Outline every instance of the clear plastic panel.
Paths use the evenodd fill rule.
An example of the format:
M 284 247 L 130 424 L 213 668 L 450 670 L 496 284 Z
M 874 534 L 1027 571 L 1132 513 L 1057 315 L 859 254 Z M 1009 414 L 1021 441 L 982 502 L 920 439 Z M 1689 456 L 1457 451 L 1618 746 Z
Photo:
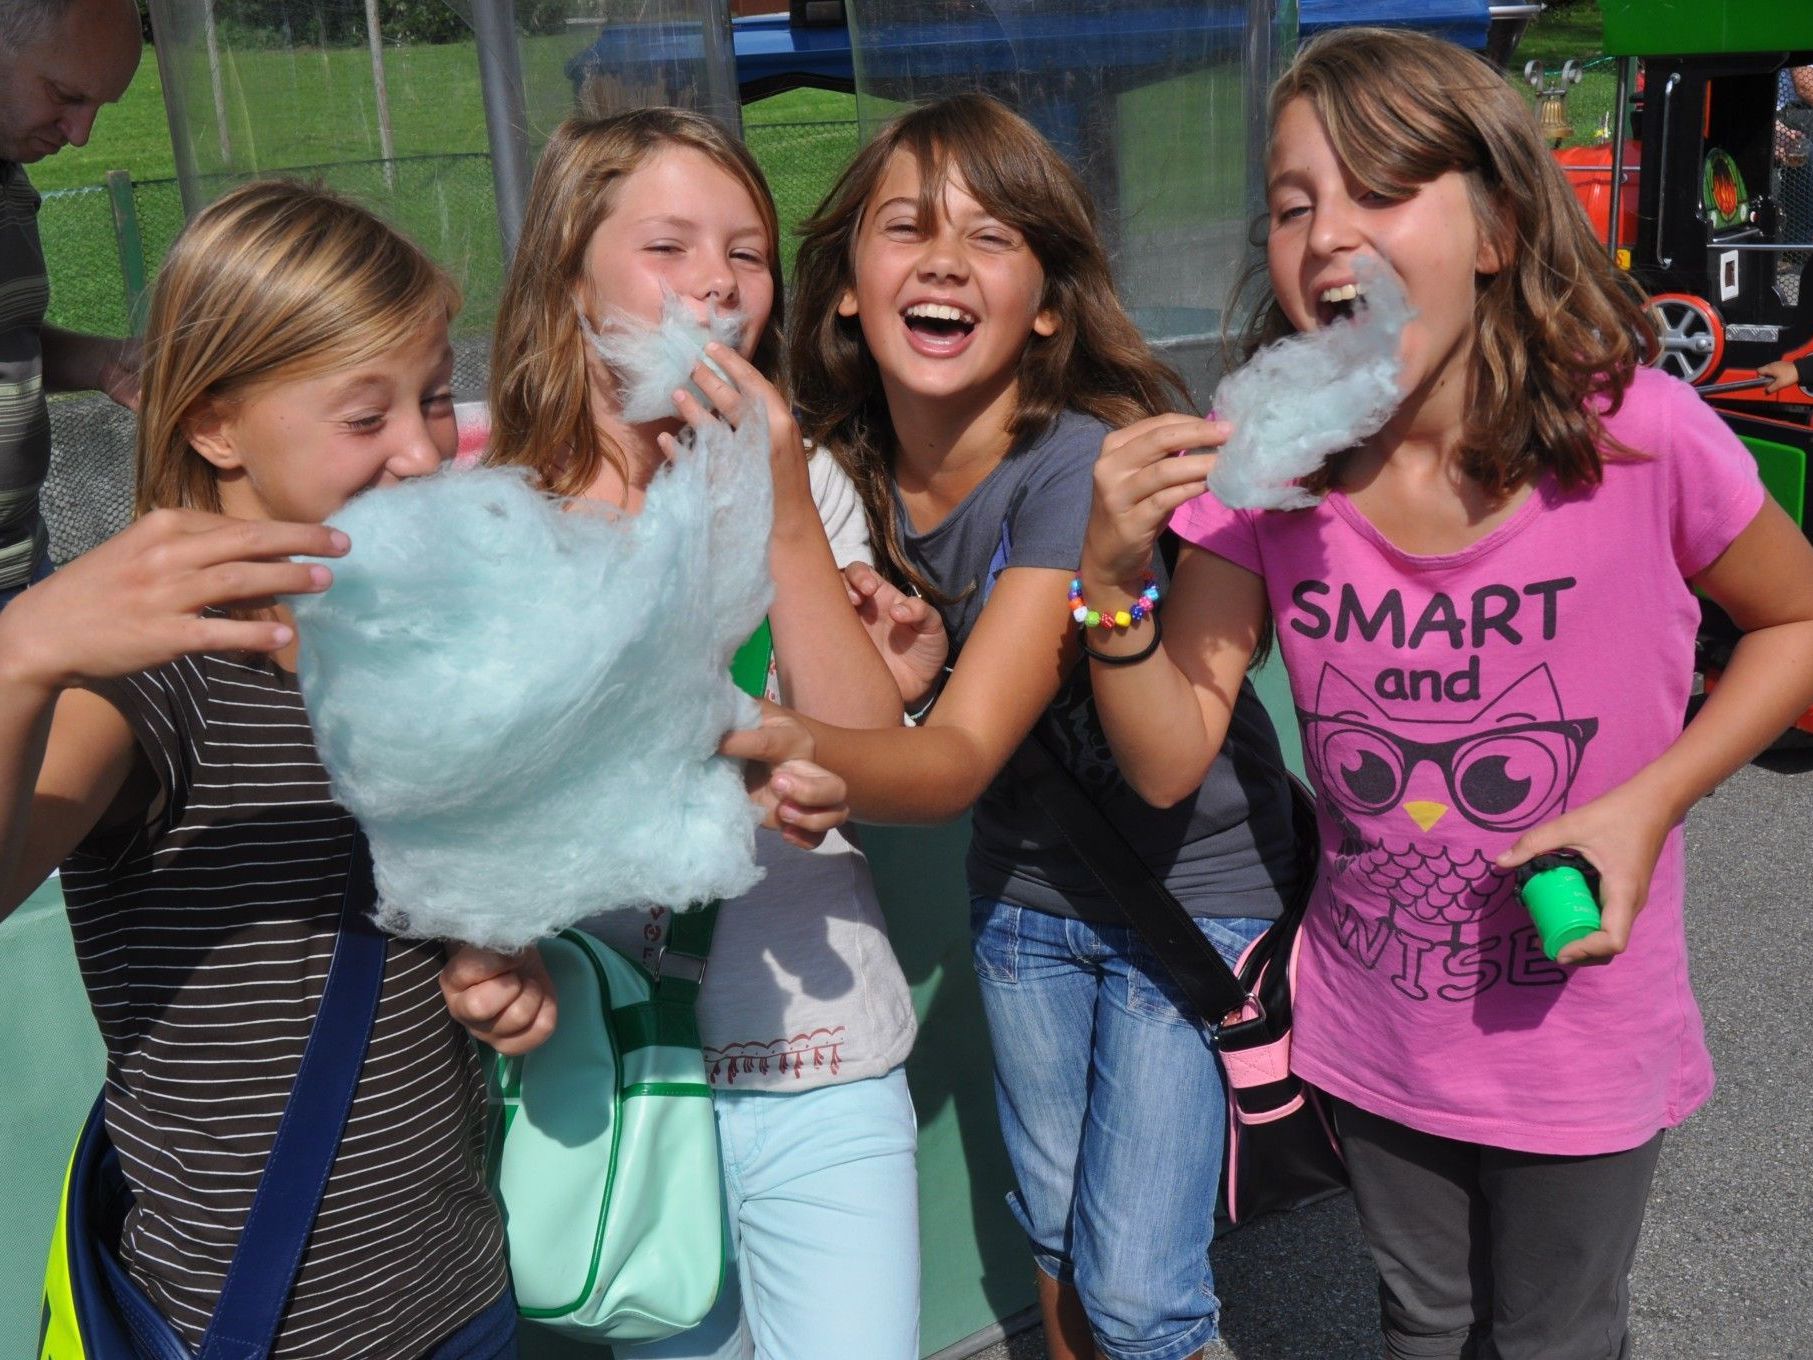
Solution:
M 235 182 L 280 171 L 314 178 L 356 195 L 400 225 L 454 272 L 468 295 L 459 330 L 474 337 L 489 331 L 507 249 L 514 241 L 534 160 L 552 127 L 575 110 L 603 113 L 655 103 L 679 103 L 737 123 L 736 85 L 727 6 L 720 0 L 150 0 L 178 174 L 168 193 L 188 217 Z
M 849 0 L 860 116 L 866 134 L 900 108 L 976 89 L 1001 97 L 1033 121 L 1081 173 L 1095 197 L 1122 299 L 1147 336 L 1184 375 L 1199 398 L 1206 396 L 1219 367 L 1222 317 L 1250 254 L 1254 214 L 1261 201 L 1264 90 L 1297 31 L 1293 0 Z

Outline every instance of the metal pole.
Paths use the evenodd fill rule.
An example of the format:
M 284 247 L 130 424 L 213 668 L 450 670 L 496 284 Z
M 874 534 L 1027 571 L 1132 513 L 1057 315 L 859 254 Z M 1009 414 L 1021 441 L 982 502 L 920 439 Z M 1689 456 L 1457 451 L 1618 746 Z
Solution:
M 204 0 L 203 11 L 205 44 L 208 58 L 211 90 L 215 113 L 217 138 L 223 168 L 232 166 L 233 152 L 226 107 L 213 0 Z
M 128 171 L 116 169 L 105 172 L 103 178 L 112 213 L 116 245 L 123 280 L 129 334 L 142 335 L 145 326 L 148 300 L 147 274 L 142 238 L 133 195 L 131 178 Z
M 394 192 L 396 187 L 394 139 L 389 104 L 378 5 L 378 0 L 365 0 L 365 8 L 375 101 L 378 117 L 380 145 L 386 188 Z
M 517 38 L 514 0 L 473 0 L 472 21 L 476 39 L 499 228 L 506 268 L 512 257 L 523 219 L 530 176 L 525 144 L 527 123 Z
M 1249 222 L 1265 211 L 1264 173 L 1268 138 L 1268 97 L 1279 54 L 1276 42 L 1281 15 L 1290 20 L 1291 37 L 1294 41 L 1296 0 L 1249 0 L 1246 6 L 1245 51 L 1246 182 L 1246 215 Z
M 734 42 L 729 5 L 721 0 L 711 0 L 700 13 L 702 56 L 707 75 L 706 107 L 700 110 L 724 124 L 740 137 L 742 133 L 741 111 L 734 53 Z
M 150 0 L 151 15 L 157 40 L 154 44 L 179 189 L 185 220 L 192 219 L 208 201 L 201 182 L 185 104 L 180 93 L 182 86 L 175 53 L 190 39 L 185 27 L 186 7 L 173 0 Z
M 1617 60 L 1617 81 L 1613 121 L 1612 174 L 1609 199 L 1608 247 L 1612 260 L 1617 263 L 1620 247 L 1619 236 L 1626 142 L 1627 138 L 1626 124 L 1633 58 L 1622 57 Z M 1633 251 L 1636 244 L 1634 240 L 1630 245 Z

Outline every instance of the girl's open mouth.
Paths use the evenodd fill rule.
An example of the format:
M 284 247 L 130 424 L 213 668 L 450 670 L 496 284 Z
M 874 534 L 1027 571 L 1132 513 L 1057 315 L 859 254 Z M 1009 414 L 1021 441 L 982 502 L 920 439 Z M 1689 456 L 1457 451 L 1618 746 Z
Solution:
M 1338 321 L 1355 319 L 1366 309 L 1365 290 L 1355 282 L 1323 289 L 1318 297 L 1316 310 L 1318 326 L 1326 326 Z
M 914 304 L 903 310 L 902 317 L 915 348 L 925 353 L 937 355 L 953 354 L 965 347 L 979 322 L 979 318 L 964 308 L 950 304 L 923 302 Z

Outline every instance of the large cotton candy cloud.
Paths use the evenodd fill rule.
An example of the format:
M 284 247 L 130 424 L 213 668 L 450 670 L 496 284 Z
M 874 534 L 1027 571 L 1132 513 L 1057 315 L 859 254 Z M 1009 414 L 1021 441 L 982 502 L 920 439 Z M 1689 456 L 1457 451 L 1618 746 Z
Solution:
M 740 432 L 714 425 L 654 480 L 642 513 L 630 519 L 559 506 L 509 470 L 450 471 L 360 495 L 332 520 L 352 541 L 326 593 L 292 599 L 301 637 L 300 684 L 335 796 L 360 820 L 372 844 L 383 927 L 405 936 L 455 938 L 509 951 L 607 908 L 654 901 L 678 908 L 744 892 L 759 878 L 752 837 L 757 820 L 737 765 L 713 754 L 723 732 L 755 720 L 755 707 L 728 679 L 729 658 L 762 619 L 770 594 L 767 558 L 771 505 L 765 423 L 754 403 Z
M 734 349 L 739 345 L 747 320 L 741 312 L 712 310 L 704 322 L 671 290 L 663 289 L 663 313 L 659 324 L 650 324 L 621 311 L 610 314 L 601 330 L 594 330 L 582 315 L 582 328 L 590 344 L 620 381 L 621 415 L 631 424 L 672 418 L 676 413 L 672 398 L 675 390 L 686 389 L 704 406 L 711 405 L 689 375 L 702 360 L 722 377 L 724 372 L 704 357 L 704 347 L 714 339 Z
M 1400 282 L 1389 269 L 1369 256 L 1356 261 L 1355 275 L 1364 295 L 1353 316 L 1267 346 L 1220 384 L 1212 404 L 1216 415 L 1232 423 L 1233 431 L 1207 479 L 1207 487 L 1226 505 L 1237 508 L 1294 509 L 1315 505 L 1318 498 L 1295 483 L 1320 468 L 1329 457 L 1354 446 L 1380 429 L 1401 402 L 1399 348 L 1405 326 L 1413 315 Z

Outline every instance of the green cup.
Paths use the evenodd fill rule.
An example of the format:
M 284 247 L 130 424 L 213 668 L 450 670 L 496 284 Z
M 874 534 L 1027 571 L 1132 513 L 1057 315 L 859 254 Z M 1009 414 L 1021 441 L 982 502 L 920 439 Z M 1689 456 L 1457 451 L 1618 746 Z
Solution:
M 1594 891 L 1598 875 L 1584 858 L 1565 851 L 1538 856 L 1516 870 L 1520 895 L 1538 930 L 1545 955 L 1554 961 L 1565 946 L 1601 928 L 1601 915 Z

